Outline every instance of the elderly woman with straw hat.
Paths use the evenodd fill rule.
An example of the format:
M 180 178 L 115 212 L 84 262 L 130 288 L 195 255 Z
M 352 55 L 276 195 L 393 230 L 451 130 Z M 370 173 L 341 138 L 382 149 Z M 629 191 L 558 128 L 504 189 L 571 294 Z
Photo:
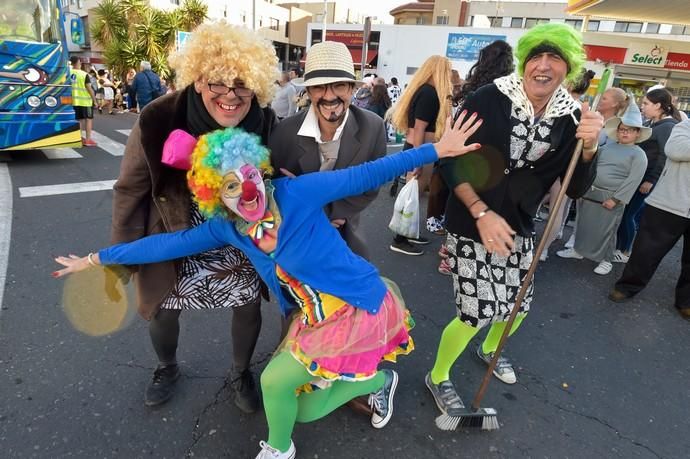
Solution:
M 533 216 L 551 184 L 566 171 L 578 138 L 583 140 L 584 150 L 568 190 L 570 197 L 579 197 L 588 189 L 595 176 L 596 162 L 592 161 L 597 150 L 598 139 L 603 123 L 601 115 L 574 101 L 563 86 L 564 80 L 572 81 L 580 75 L 585 58 L 581 35 L 566 24 L 549 23 L 536 26 L 525 33 L 518 42 L 516 52 L 518 73 L 499 78 L 479 89 L 465 100 L 462 111 L 478 112 L 484 123 L 470 139 L 483 145 L 478 151 L 441 162 L 442 175 L 452 191 L 446 209 L 447 246 L 458 314 L 443 331 L 435 363 L 426 377 L 426 384 L 440 410 L 451 417 L 464 415 L 464 405 L 450 379 L 450 370 L 469 342 L 483 327 L 490 326 L 487 338 L 476 350 L 477 357 L 489 365 L 515 303 L 519 288 L 533 259 Z M 493 374 L 506 384 L 515 384 L 517 377 L 511 363 L 501 355 Z M 517 328 L 529 310 L 533 290 L 530 286 L 512 330 Z
M 311 101 L 309 108 L 280 122 L 270 137 L 268 146 L 271 150 L 271 162 L 278 175 L 284 171 L 296 175 L 318 171 L 336 170 L 376 159 L 386 154 L 386 130 L 383 120 L 371 111 L 350 105 L 355 86 L 362 84 L 355 77 L 351 54 L 343 43 L 326 41 L 310 47 L 306 61 L 304 79 L 292 81 L 297 85 L 304 86 Z M 375 189 L 358 196 L 348 197 L 330 204 L 325 210 L 330 221 L 353 251 L 367 259 L 369 252 L 364 238 L 359 229 L 360 214 L 377 196 L 379 190 Z

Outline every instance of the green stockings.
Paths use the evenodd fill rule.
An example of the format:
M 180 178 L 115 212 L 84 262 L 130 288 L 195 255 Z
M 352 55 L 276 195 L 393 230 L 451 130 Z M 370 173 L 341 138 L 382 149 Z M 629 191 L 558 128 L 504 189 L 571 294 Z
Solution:
M 462 322 L 456 317 L 447 325 L 442 334 L 436 359 L 435 364 L 431 372 L 431 379 L 434 384 L 438 384 L 449 379 L 450 368 L 462 353 L 469 342 L 478 332 L 481 329 L 473 327 Z M 482 345 L 482 352 L 487 353 L 494 352 L 498 346 L 499 340 L 508 322 L 495 322 L 491 326 L 487 335 Z M 517 315 L 510 333 L 511 336 L 520 325 L 526 314 L 521 313 Z
M 264 408 L 268 424 L 269 432 L 268 444 L 281 451 L 287 451 L 290 446 L 292 433 L 295 422 L 305 423 L 320 419 L 357 396 L 364 395 L 375 392 L 383 386 L 385 379 L 384 374 L 379 372 L 370 380 L 354 382 L 336 381 L 328 388 L 298 395 L 295 390 L 315 378 L 307 372 L 304 366 L 300 363 L 287 351 L 283 351 L 270 361 L 261 376 L 261 384 L 263 395 Z

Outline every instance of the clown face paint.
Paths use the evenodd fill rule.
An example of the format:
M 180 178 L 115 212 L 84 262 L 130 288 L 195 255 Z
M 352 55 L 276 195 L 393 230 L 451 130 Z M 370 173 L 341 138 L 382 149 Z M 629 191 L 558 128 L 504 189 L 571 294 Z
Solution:
M 266 192 L 261 173 L 254 165 L 246 164 L 229 172 L 224 176 L 220 191 L 222 200 L 225 206 L 232 212 L 248 222 L 255 222 L 265 215 L 266 207 Z

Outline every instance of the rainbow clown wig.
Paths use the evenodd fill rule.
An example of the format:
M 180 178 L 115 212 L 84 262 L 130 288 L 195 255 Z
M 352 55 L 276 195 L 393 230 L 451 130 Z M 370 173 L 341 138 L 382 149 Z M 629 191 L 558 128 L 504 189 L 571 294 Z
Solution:
M 581 34 L 572 27 L 562 23 L 546 23 L 535 26 L 525 33 L 518 41 L 515 53 L 516 55 L 518 73 L 522 78 L 527 61 L 536 54 L 552 49 L 564 59 L 568 66 L 568 72 L 566 76 L 566 81 L 573 82 L 581 78 L 582 70 L 586 57 Z
M 192 154 L 192 165 L 187 174 L 188 185 L 194 200 L 197 204 L 202 215 L 207 218 L 219 217 L 234 218 L 226 209 L 221 199 L 219 191 L 225 175 L 232 170 L 237 169 L 245 164 L 252 164 L 266 174 L 271 174 L 273 170 L 270 164 L 270 154 L 268 148 L 262 145 L 260 137 L 254 134 L 248 133 L 241 128 L 232 127 L 214 131 L 200 137 Z

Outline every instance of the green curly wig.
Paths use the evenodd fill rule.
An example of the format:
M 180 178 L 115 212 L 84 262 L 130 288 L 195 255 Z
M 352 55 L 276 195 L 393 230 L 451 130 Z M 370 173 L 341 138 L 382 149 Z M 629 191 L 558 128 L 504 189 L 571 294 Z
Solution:
M 572 27 L 562 23 L 544 23 L 534 27 L 521 36 L 517 44 L 515 55 L 516 54 L 518 74 L 523 76 L 525 66 L 527 58 L 532 50 L 538 46 L 549 45 L 558 49 L 568 65 L 568 72 L 565 79 L 569 82 L 577 81 L 581 76 L 586 57 L 581 34 Z

